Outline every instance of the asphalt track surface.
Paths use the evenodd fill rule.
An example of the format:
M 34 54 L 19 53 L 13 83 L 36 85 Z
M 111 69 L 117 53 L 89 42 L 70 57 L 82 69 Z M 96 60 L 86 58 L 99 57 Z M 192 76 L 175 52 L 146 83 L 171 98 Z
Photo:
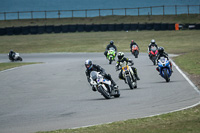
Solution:
M 140 79 L 137 89 L 130 90 L 127 84 L 123 81 L 118 79 L 118 72 L 115 71 L 115 62 L 110 66 L 102 53 L 53 53 L 51 54 L 22 54 L 23 62 L 43 62 L 45 63 L 24 66 L 11 69 L 0 72 L 0 133 L 29 133 L 38 131 L 42 131 L 71 128 L 93 125 L 135 118 L 139 118 L 168 112 L 181 109 L 195 104 L 200 101 L 200 97 L 199 92 L 194 89 L 179 72 L 174 66 L 173 68 L 174 72 L 169 83 L 166 82 L 158 73 L 155 69 L 156 68 L 145 53 L 140 54 L 138 59 L 136 59 L 129 53 L 124 54 L 134 60 L 135 66 L 137 68 Z M 107 100 L 98 92 L 93 92 L 86 79 L 84 62 L 87 58 L 92 59 L 93 63 L 98 64 L 105 68 L 106 72 L 111 74 L 113 78 L 118 85 L 121 93 L 121 97 Z M 9 62 L 6 55 L 0 54 L 0 62 Z

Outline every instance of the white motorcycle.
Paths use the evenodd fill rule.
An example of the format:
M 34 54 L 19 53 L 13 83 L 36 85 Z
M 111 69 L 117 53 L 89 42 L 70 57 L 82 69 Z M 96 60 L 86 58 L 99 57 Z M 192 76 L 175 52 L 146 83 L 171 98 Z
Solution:
M 90 74 L 90 84 L 99 92 L 107 99 L 109 99 L 113 96 L 117 98 L 118 97 L 120 97 L 120 94 L 119 89 L 114 89 L 113 85 L 112 85 L 110 80 L 104 78 L 99 72 L 93 71 Z
M 22 61 L 22 57 L 20 57 L 19 53 L 13 53 L 13 55 L 10 55 L 13 57 L 11 58 L 9 54 L 8 55 L 9 60 L 14 61 Z

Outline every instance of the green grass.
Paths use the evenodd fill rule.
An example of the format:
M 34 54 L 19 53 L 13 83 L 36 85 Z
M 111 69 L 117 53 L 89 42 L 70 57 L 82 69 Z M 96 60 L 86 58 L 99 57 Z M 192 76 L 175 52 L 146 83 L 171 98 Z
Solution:
M 21 66 L 33 64 L 38 64 L 36 63 L 32 63 L 34 62 L 30 63 L 16 62 L 11 62 L 7 63 L 0 63 L 0 71 L 12 68 Z
M 142 52 L 147 52 L 147 48 L 150 41 L 154 38 L 159 46 L 163 46 L 168 53 L 173 53 L 178 54 L 192 52 L 196 51 L 196 52 L 200 51 L 200 37 L 199 39 L 200 31 L 198 30 L 184 30 L 182 31 L 131 31 L 127 32 L 123 31 L 115 32 L 84 32 L 68 33 L 52 34 L 32 35 L 28 35 L 6 36 L 0 36 L 1 43 L 0 44 L 1 50 L 0 48 L 0 53 L 7 53 L 11 49 L 12 49 L 21 53 L 31 53 L 62 52 L 103 52 L 106 46 L 110 40 L 114 40 L 119 52 L 120 51 L 129 52 L 129 45 L 131 40 L 135 40 L 139 45 Z
M 0 28 L 3 27 L 10 27 L 14 26 L 16 27 L 21 26 L 25 26 L 44 25 L 58 25 L 77 24 L 107 24 L 118 23 L 116 24 L 125 23 L 178 23 L 182 24 L 189 23 L 200 23 L 200 16 L 197 14 L 190 14 L 189 16 L 185 14 L 182 15 L 164 15 L 166 16 L 160 15 L 156 15 L 150 16 L 146 15 L 138 16 L 116 16 L 118 15 L 110 16 L 93 17 L 89 18 L 72 18 L 52 19 L 36 19 L 30 20 L 32 19 L 22 20 L 6 20 L 8 21 L 1 20 L 0 23 Z
M 174 59 L 177 65 L 183 70 L 189 73 L 189 74 L 200 75 L 200 51 L 198 52 L 191 52 L 180 56 L 175 58 Z

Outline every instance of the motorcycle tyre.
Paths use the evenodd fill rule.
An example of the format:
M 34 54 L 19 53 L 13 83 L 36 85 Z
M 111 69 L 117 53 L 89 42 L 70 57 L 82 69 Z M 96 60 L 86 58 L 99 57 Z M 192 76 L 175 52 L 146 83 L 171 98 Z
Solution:
M 111 97 L 110 93 L 104 90 L 102 86 L 99 86 L 98 90 L 106 99 L 110 99 Z
M 162 70 L 164 71 L 164 77 L 166 81 L 167 82 L 171 81 L 170 80 L 168 76 L 167 70 L 166 69 Z
M 139 52 L 137 51 L 136 50 L 134 56 L 135 54 L 135 58 L 139 58 L 138 57 Z
M 20 57 L 19 56 L 17 60 L 21 61 L 24 60 Z
M 131 83 L 131 79 L 128 75 L 128 77 L 126 77 L 127 82 L 131 90 L 132 89 L 134 88 L 132 82 Z
M 112 64 L 112 57 L 110 57 L 109 62 L 109 64 Z

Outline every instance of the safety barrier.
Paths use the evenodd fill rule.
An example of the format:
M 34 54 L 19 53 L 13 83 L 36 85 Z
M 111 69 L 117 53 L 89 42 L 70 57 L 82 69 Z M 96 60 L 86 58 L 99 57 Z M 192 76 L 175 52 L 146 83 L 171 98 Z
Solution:
M 83 24 L 65 25 L 61 25 L 53 26 L 55 25 L 36 26 L 32 26 L 16 27 L 12 27 L 0 28 L 0 35 L 23 35 L 34 34 L 53 33 L 58 33 L 77 32 L 89 32 L 93 31 L 97 32 L 102 31 L 127 31 L 146 30 L 153 30 L 157 31 L 166 30 L 175 30 L 176 27 L 176 30 L 184 30 L 188 29 L 190 30 L 194 29 L 199 30 L 200 28 L 200 24 L 187 24 L 163 23 L 150 23 L 142 24 L 136 23 L 138 24 Z

